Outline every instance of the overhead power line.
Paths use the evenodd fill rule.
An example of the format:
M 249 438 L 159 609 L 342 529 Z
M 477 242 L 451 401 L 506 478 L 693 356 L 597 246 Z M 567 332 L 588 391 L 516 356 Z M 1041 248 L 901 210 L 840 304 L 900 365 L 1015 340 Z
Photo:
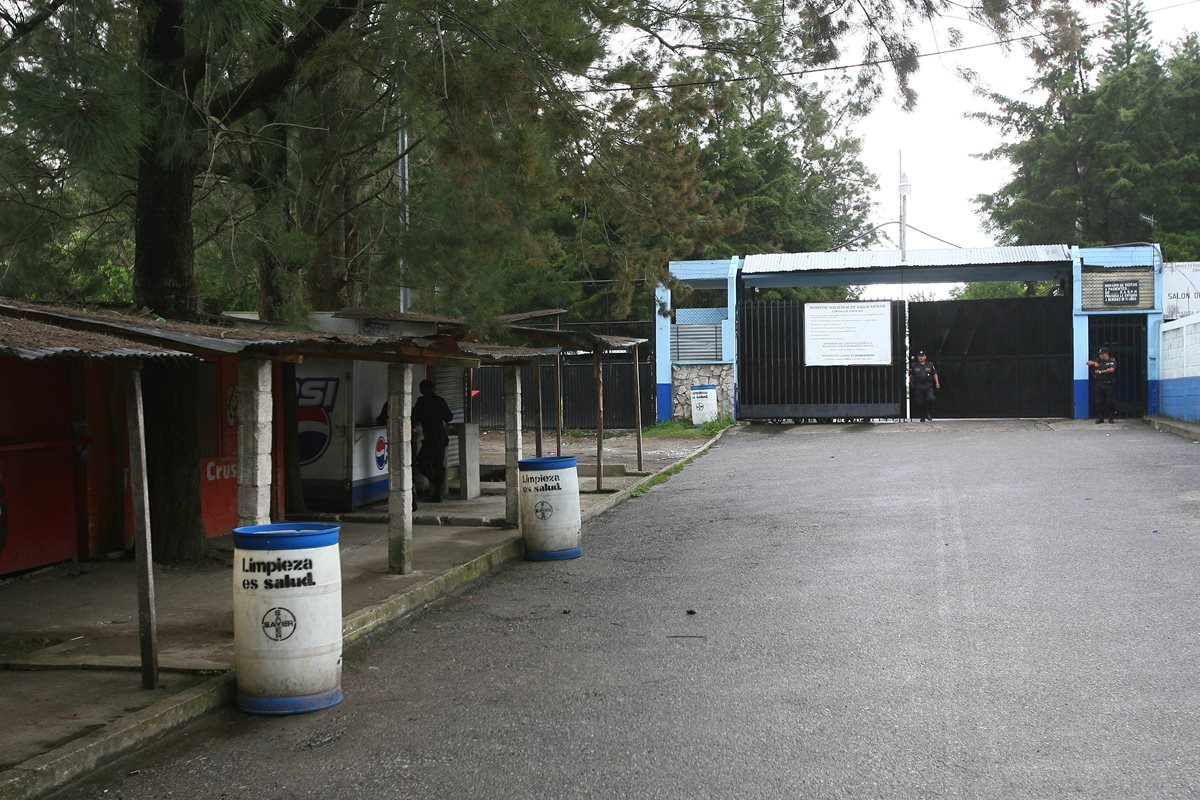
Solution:
M 578 94 L 597 93 L 595 94 L 650 90 L 654 91 L 730 84 L 761 80 L 763 76 L 735 76 L 692 81 L 682 81 L 584 89 L 574 90 Z M 812 74 L 843 71 L 892 64 L 900 59 L 890 57 L 849 64 L 843 64 L 774 73 L 772 77 L 801 77 Z M 940 49 L 918 54 L 914 58 L 921 59 L 965 52 L 979 49 L 1004 46 L 1047 36 L 1043 31 L 1018 37 L 1014 37 L 973 45 L 944 49 Z M 1176 4 L 1155 9 L 1145 12 L 1150 14 L 1196 4 L 1199 0 L 1187 0 Z M 1083 28 L 1093 27 L 1101 23 L 1084 23 Z

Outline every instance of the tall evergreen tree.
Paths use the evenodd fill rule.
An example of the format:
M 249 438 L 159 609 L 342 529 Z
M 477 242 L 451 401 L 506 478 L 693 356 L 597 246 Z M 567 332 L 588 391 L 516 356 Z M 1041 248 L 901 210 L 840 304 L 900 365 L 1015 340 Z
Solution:
M 1105 26 L 1101 36 L 1107 44 L 1100 60 L 1106 72 L 1115 72 L 1132 66 L 1138 58 L 1153 55 L 1153 48 L 1150 43 L 1151 27 L 1144 5 L 1140 0 L 1116 0 L 1110 4 Z
M 1062 242 L 1089 245 L 1160 239 L 1172 258 L 1195 258 L 1200 207 L 1197 203 L 1197 119 L 1194 109 L 1200 106 L 1200 86 L 1197 81 L 1196 39 L 1194 35 L 1175 45 L 1164 63 L 1148 45 L 1144 17 L 1124 0 L 1118 1 L 1100 43 L 1104 56 L 1096 66 L 1080 51 L 1064 56 L 1079 69 L 1062 70 L 1063 59 L 1047 62 L 1037 85 L 1048 90 L 1046 101 L 1039 106 L 995 96 L 1001 111 L 989 118 L 1013 139 L 989 155 L 1012 162 L 1013 178 L 996 192 L 977 198 L 992 230 L 1007 244 Z M 1079 79 L 1061 80 L 1066 74 L 1078 74 Z M 1146 218 L 1159 220 L 1153 227 Z

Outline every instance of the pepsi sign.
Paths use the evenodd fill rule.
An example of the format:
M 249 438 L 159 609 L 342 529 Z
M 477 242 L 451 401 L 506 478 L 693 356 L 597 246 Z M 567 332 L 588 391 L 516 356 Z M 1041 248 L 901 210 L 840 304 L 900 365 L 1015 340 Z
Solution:
M 300 466 L 306 466 L 319 460 L 328 449 L 333 437 L 333 429 L 331 414 L 335 407 L 339 384 L 339 378 L 313 377 L 297 379 L 298 416 L 298 444 Z
M 374 451 L 375 463 L 378 470 L 382 471 L 387 467 L 388 461 L 387 439 L 382 435 L 377 438 Z

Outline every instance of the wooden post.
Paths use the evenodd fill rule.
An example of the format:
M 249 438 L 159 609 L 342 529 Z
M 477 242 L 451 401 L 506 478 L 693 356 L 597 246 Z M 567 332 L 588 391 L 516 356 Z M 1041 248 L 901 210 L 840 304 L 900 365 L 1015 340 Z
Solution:
M 543 457 L 543 413 L 541 385 L 540 359 L 533 359 L 532 364 L 532 389 L 534 394 L 535 408 L 535 453 L 538 458 Z
M 473 407 L 472 398 L 474 370 L 470 368 L 463 368 L 463 388 L 462 392 L 463 400 L 463 422 L 468 423 L 473 422 Z
M 596 491 L 600 492 L 603 487 L 603 444 L 604 422 L 603 384 L 602 361 L 603 351 L 597 349 L 594 353 L 594 376 L 596 387 L 597 411 L 596 431 L 597 443 L 596 486 Z
M 388 444 L 389 466 L 388 515 L 388 572 L 392 574 L 411 574 L 414 570 L 412 554 L 413 511 L 414 498 L 412 472 L 413 465 L 411 408 L 413 404 L 412 378 L 413 370 L 412 364 L 388 363 Z
M 641 396 L 640 391 L 640 376 L 639 347 L 636 343 L 633 348 L 633 371 L 635 406 L 635 422 L 637 453 L 637 472 L 643 471 L 643 450 Z
M 134 543 L 138 581 L 139 631 L 141 659 L 142 687 L 146 689 L 157 689 L 159 685 L 156 616 L 149 506 L 147 482 L 143 404 L 139 364 L 126 370 L 126 416 L 132 501 Z
M 522 441 L 521 410 L 522 404 L 520 366 L 506 364 L 503 368 L 504 386 L 505 428 L 506 433 L 505 448 L 505 512 L 506 526 L 519 527 L 519 469 L 518 462 L 522 456 Z

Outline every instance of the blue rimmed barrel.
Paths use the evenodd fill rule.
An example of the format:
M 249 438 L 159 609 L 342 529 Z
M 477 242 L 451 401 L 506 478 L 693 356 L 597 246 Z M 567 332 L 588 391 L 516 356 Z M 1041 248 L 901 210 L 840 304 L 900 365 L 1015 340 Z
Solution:
M 342 630 L 342 604 L 338 525 L 318 523 L 281 523 L 234 528 L 234 631 L 238 707 L 249 713 L 276 715 L 296 714 L 329 707 L 341 702 Z
M 718 406 L 717 387 L 713 385 L 697 385 L 691 387 L 690 395 L 692 420 L 692 425 L 699 425 L 714 421 L 718 418 Z
M 525 557 L 530 560 L 555 560 L 575 558 L 581 555 L 581 518 L 576 456 L 560 456 L 523 459 L 518 461 L 520 480 L 520 524 L 525 547 Z

